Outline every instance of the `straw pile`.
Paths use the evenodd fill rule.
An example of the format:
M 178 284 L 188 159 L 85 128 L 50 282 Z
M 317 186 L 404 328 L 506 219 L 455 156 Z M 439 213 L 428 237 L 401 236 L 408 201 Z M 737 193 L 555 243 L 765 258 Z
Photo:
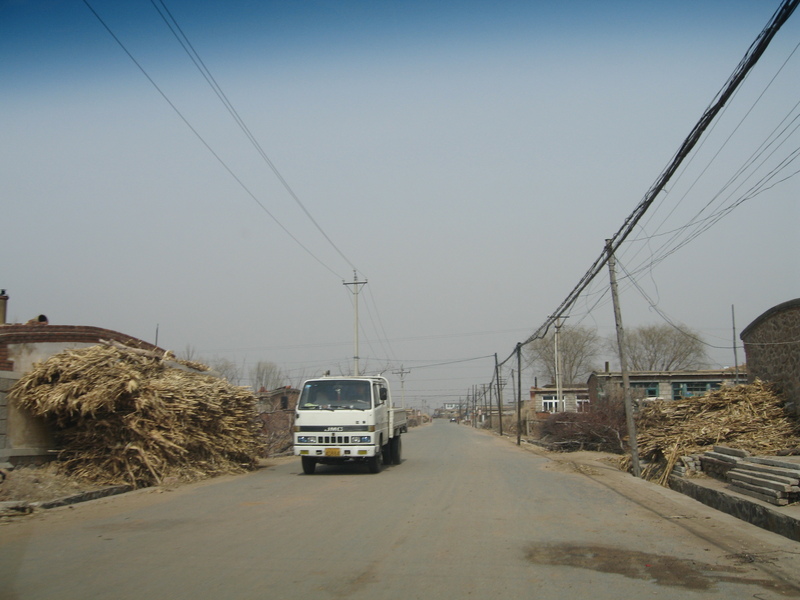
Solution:
M 231 385 L 227 381 L 177 365 L 171 355 L 161 356 L 146 351 L 108 344 L 64 351 L 37 365 L 14 385 L 8 396 L 19 406 L 51 423 L 60 451 L 58 459 L 62 470 L 78 477 L 105 484 L 125 483 L 138 487 L 160 484 L 166 477 L 190 480 L 253 468 L 260 453 L 260 440 L 255 415 L 255 400 L 249 389 Z
M 784 400 L 774 392 L 770 386 L 758 380 L 752 384 L 721 388 L 700 397 L 649 403 L 641 409 L 637 419 L 637 438 L 640 460 L 649 464 L 642 469 L 644 478 L 666 485 L 672 468 L 681 457 L 712 450 L 715 445 L 723 445 L 763 456 L 775 455 L 781 450 L 798 446 L 800 442 L 800 430 L 797 423 L 783 410 Z M 630 468 L 631 461 L 629 456 L 623 460 L 623 468 Z

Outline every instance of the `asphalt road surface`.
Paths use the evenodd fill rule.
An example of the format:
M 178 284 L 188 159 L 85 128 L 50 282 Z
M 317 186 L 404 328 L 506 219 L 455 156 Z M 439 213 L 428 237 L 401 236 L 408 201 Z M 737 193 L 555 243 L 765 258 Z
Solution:
M 151 489 L 52 510 L 0 526 L 0 599 L 150 600 L 163 599 L 455 599 L 520 598 L 545 600 L 647 598 L 800 598 L 800 544 L 753 527 L 671 491 L 635 479 L 608 466 L 581 464 L 579 455 L 544 455 L 489 434 L 443 420 L 404 435 L 404 461 L 371 475 L 364 466 L 318 467 L 316 475 L 303 475 L 299 458 L 282 458 L 258 472 L 169 489 Z

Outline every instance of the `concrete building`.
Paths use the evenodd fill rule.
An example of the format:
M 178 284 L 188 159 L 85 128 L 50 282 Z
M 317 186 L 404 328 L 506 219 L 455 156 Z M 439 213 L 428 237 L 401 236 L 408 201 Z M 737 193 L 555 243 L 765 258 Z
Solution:
M 571 412 L 583 412 L 588 406 L 590 399 L 588 388 L 585 386 L 568 386 L 562 387 L 560 400 L 557 396 L 557 390 L 555 386 L 546 386 L 542 388 L 534 387 L 530 387 L 530 401 L 533 412 L 540 413 Z
M 635 400 L 650 399 L 672 400 L 701 395 L 725 385 L 733 385 L 746 382 L 746 375 L 740 367 L 738 378 L 735 369 L 680 371 L 665 372 L 635 371 L 629 373 L 629 377 L 632 395 Z M 596 371 L 591 374 L 588 380 L 588 390 L 590 401 L 595 401 L 616 394 L 622 397 L 622 372 Z
M 758 317 L 741 332 L 740 337 L 744 344 L 748 370 L 748 380 L 752 381 L 757 378 L 774 384 L 790 404 L 789 408 L 795 416 L 800 417 L 800 299 L 794 299 L 771 308 Z

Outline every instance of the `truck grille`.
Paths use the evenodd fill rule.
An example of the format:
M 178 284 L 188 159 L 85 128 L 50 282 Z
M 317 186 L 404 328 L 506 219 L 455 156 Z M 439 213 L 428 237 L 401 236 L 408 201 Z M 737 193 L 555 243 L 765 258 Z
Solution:
M 350 436 L 318 436 L 317 443 L 322 444 L 350 444 Z

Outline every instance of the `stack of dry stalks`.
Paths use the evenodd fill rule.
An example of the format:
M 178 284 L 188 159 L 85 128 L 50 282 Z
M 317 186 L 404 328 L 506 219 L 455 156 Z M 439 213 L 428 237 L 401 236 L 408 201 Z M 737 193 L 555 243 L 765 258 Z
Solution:
M 8 395 L 18 406 L 46 419 L 52 426 L 60 449 L 59 462 L 63 470 L 78 477 L 101 483 L 127 483 L 138 487 L 157 484 L 167 477 L 191 480 L 228 472 L 239 472 L 253 467 L 262 449 L 255 414 L 255 399 L 247 388 L 234 386 L 222 379 L 177 365 L 169 354 L 160 356 L 150 352 L 113 345 L 98 345 L 59 353 L 38 364 L 13 387 Z
M 643 477 L 666 485 L 670 472 L 680 457 L 711 450 L 714 445 L 723 445 L 748 451 L 752 454 L 765 456 L 774 455 L 780 450 L 797 446 L 800 442 L 800 431 L 797 423 L 783 410 L 784 400 L 768 385 L 758 380 L 752 384 L 721 388 L 700 397 L 652 402 L 642 408 L 637 419 L 637 441 L 641 460 L 648 463 L 643 470 Z M 631 462 L 629 455 L 623 461 L 623 467 L 629 469 Z

